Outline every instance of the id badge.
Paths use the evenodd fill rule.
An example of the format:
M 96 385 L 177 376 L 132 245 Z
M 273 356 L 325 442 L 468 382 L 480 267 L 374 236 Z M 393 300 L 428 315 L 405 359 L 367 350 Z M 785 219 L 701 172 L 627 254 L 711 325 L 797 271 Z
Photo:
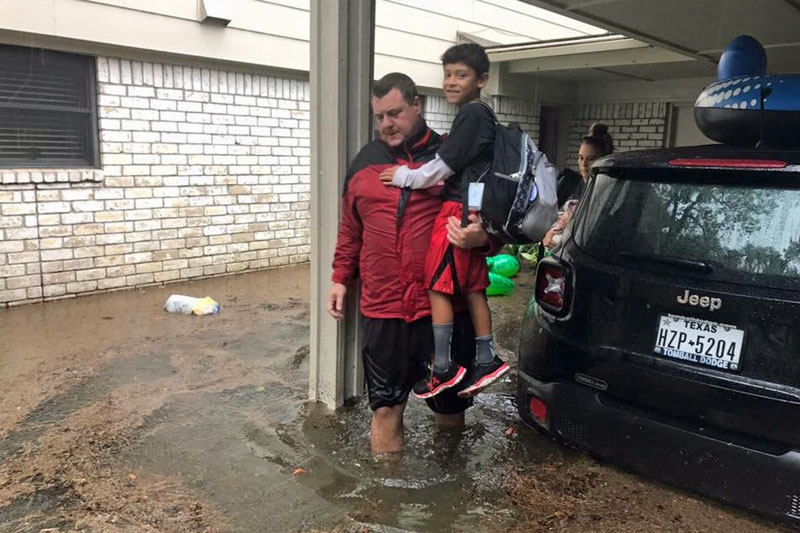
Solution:
M 484 189 L 484 183 L 480 182 L 474 182 L 469 184 L 468 193 L 468 206 L 470 210 L 481 211 Z

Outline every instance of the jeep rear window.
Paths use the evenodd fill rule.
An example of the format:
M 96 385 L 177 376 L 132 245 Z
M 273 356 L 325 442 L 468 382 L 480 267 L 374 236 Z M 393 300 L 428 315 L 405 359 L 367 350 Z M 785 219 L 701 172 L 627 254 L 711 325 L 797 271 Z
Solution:
M 713 267 L 711 276 L 717 278 L 732 278 L 771 285 L 799 287 L 800 273 L 800 189 L 765 187 L 725 186 L 715 183 L 641 181 L 618 179 L 602 174 L 597 176 L 576 237 L 578 245 L 593 256 L 612 261 L 625 257 L 665 258 L 703 262 Z

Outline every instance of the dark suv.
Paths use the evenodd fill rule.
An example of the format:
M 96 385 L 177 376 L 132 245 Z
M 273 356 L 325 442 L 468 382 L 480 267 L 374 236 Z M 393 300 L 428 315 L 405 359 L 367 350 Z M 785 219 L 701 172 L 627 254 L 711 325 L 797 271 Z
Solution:
M 520 343 L 518 404 L 522 419 L 561 440 L 633 470 L 751 510 L 800 524 L 800 152 L 716 146 L 615 154 L 594 164 L 592 181 L 561 249 L 538 265 L 534 297 L 527 307 Z

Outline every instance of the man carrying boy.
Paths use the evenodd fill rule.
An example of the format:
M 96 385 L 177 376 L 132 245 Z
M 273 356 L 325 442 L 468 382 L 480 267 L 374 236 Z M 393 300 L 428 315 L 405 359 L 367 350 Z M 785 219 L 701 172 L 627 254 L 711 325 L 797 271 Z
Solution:
M 453 247 L 447 239 L 447 225 L 451 217 L 460 216 L 466 225 L 468 202 L 479 210 L 482 197 L 482 184 L 477 183 L 491 167 L 495 136 L 495 116 L 490 107 L 480 101 L 480 92 L 488 82 L 489 60 L 483 48 L 474 44 L 461 44 L 449 48 L 442 56 L 444 93 L 448 102 L 457 106 L 459 110 L 448 136 L 442 143 L 432 161 L 418 168 L 407 166 L 385 169 L 379 177 L 385 184 L 414 189 L 427 189 L 443 181 L 443 205 L 435 221 L 425 265 L 425 284 L 430 298 L 434 337 L 434 360 L 427 377 L 414 385 L 414 393 L 421 398 L 431 398 L 457 385 L 466 377 L 466 384 L 459 396 L 475 395 L 510 369 L 494 352 L 490 311 L 485 293 L 489 281 L 485 256 L 472 251 Z M 475 331 L 476 362 L 469 371 L 452 359 L 451 350 L 454 322 L 453 299 L 457 295 L 466 301 Z
M 436 191 L 412 191 L 384 187 L 378 178 L 381 170 L 401 164 L 420 165 L 432 159 L 441 143 L 441 137 L 428 128 L 421 116 L 421 103 L 413 81 L 405 74 L 391 73 L 374 84 L 372 106 L 381 139 L 367 144 L 353 160 L 347 173 L 342 204 L 342 215 L 333 265 L 332 285 L 328 299 L 328 312 L 341 321 L 346 292 L 358 277 L 362 283 L 360 309 L 362 314 L 363 356 L 370 406 L 373 411 L 371 439 L 373 453 L 398 452 L 403 446 L 403 413 L 408 395 L 414 383 L 424 375 L 424 367 L 433 348 L 429 303 L 424 286 L 424 263 L 434 219 L 443 204 Z M 463 412 L 472 403 L 451 391 L 428 401 L 439 426 L 463 426 Z M 454 358 L 468 365 L 474 356 L 474 332 L 467 313 L 456 314 L 453 342 Z M 449 239 L 459 247 L 484 247 L 489 239 L 476 217 L 463 229 L 455 218 L 450 223 Z

